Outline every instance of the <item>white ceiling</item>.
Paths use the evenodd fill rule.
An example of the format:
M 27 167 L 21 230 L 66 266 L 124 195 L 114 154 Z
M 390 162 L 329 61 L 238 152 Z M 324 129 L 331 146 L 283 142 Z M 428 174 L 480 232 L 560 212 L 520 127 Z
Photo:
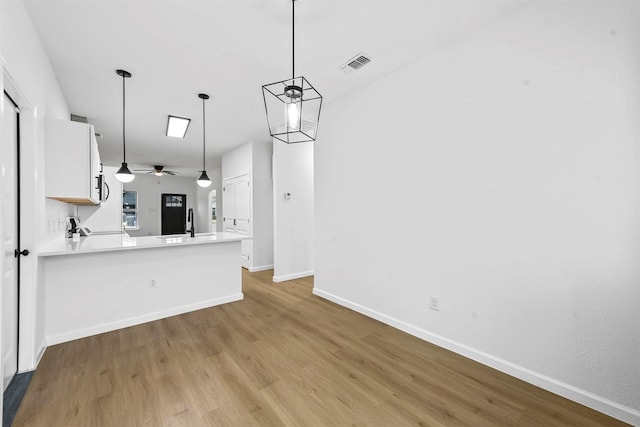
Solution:
M 207 170 L 219 167 L 221 153 L 247 141 L 270 141 L 261 90 L 262 85 L 291 77 L 291 1 L 284 0 L 24 0 L 51 62 L 72 114 L 86 116 L 103 138 L 98 141 L 104 164 L 117 165 L 122 161 L 122 79 L 114 73 L 118 67 L 130 71 L 134 76 L 127 80 L 127 160 L 130 165 L 147 166 L 157 164 L 194 176 L 202 166 L 202 105 L 197 93 L 204 92 L 211 96 L 206 105 L 207 147 Z M 305 76 L 324 97 L 323 110 L 331 108 L 335 101 L 432 52 L 458 40 L 524 5 L 523 1 L 467 0 L 430 1 L 404 0 L 297 0 L 296 5 L 296 74 Z M 167 114 L 193 118 L 186 137 L 183 141 L 165 136 Z M 361 50 L 371 55 L 373 61 L 360 71 L 345 74 L 338 68 Z M 399 87 L 398 97 L 407 96 L 407 88 L 421 82 L 404 82 Z M 323 123 L 321 117 L 318 140 L 321 144 Z

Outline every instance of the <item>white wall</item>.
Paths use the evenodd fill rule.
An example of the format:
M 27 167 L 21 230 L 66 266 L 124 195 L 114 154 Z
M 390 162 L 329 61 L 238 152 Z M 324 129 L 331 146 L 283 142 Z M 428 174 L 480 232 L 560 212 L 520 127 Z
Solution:
M 640 129 L 640 2 L 537 2 L 465 40 L 450 45 L 354 95 L 326 107 L 315 147 L 316 193 L 316 293 L 534 383 L 632 423 L 640 424 L 640 225 L 638 145 Z M 439 297 L 440 311 L 429 311 L 429 296 Z
M 58 237 L 64 234 L 64 219 L 74 212 L 70 205 L 54 201 L 44 201 L 44 163 L 45 121 L 46 117 L 69 118 L 69 110 L 46 54 L 22 1 L 1 1 L 0 6 L 0 62 L 3 68 L 2 81 L 4 87 L 11 86 L 18 91 L 17 101 L 23 109 L 21 113 L 22 189 L 22 246 L 29 249 L 35 254 L 40 243 L 46 239 Z M 44 349 L 44 291 L 39 285 L 39 269 L 37 256 L 30 256 L 22 258 L 21 283 L 21 319 L 19 371 L 32 370 L 37 363 L 37 357 Z
M 124 191 L 138 191 L 138 230 L 126 230 L 131 237 L 161 235 L 161 194 L 165 193 L 186 194 L 187 200 L 187 210 L 193 208 L 195 217 L 197 202 L 196 198 L 197 190 L 196 178 L 163 175 L 159 177 L 153 174 L 137 175 L 132 182 L 123 184 Z M 201 231 L 196 228 L 196 233 Z M 204 193 L 199 196 L 205 197 Z
M 253 247 L 254 259 L 252 265 L 252 270 L 255 271 L 272 268 L 274 263 L 274 246 L 273 199 L 272 162 L 273 148 L 272 144 L 268 142 L 260 143 L 253 143 L 253 201 L 252 205 L 253 231 L 255 238 L 253 242 Z
M 237 147 L 223 154 L 221 162 L 222 162 L 222 180 L 247 174 L 251 174 L 253 163 L 253 142 L 248 142 Z
M 313 143 L 286 144 L 274 139 L 273 146 L 273 161 L 274 183 L 273 199 L 274 209 L 274 281 L 278 282 L 314 274 L 314 152 Z M 290 199 L 285 199 L 284 193 L 291 193 Z

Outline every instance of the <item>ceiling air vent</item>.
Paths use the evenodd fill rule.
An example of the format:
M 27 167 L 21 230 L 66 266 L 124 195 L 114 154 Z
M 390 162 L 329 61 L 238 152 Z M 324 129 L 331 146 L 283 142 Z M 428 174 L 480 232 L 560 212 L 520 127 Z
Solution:
M 87 117 L 71 114 L 70 116 L 70 120 L 72 121 L 84 123 L 88 123 L 88 121 Z
M 349 60 L 343 65 L 339 68 L 345 73 L 349 73 L 355 70 L 359 70 L 366 65 L 371 62 L 371 57 L 365 53 L 361 52 Z

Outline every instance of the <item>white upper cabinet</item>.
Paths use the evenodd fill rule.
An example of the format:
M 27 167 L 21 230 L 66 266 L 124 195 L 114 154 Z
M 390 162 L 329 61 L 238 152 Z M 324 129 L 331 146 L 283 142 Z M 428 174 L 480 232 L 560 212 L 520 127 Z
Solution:
M 97 143 L 93 126 L 89 124 L 57 119 L 48 119 L 46 133 L 46 172 L 45 195 L 49 198 L 80 205 L 99 205 L 98 178 L 100 171 L 100 160 Z

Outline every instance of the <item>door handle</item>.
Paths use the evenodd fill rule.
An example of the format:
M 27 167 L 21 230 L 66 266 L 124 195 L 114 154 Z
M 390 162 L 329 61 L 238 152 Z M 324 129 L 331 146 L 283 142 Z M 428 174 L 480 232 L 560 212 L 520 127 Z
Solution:
M 14 252 L 14 257 L 17 257 L 21 255 L 26 256 L 28 256 L 30 252 L 27 249 L 20 251 L 17 249 L 15 249 Z
M 232 220 L 234 221 L 233 224 L 235 227 L 236 225 L 236 219 Z

